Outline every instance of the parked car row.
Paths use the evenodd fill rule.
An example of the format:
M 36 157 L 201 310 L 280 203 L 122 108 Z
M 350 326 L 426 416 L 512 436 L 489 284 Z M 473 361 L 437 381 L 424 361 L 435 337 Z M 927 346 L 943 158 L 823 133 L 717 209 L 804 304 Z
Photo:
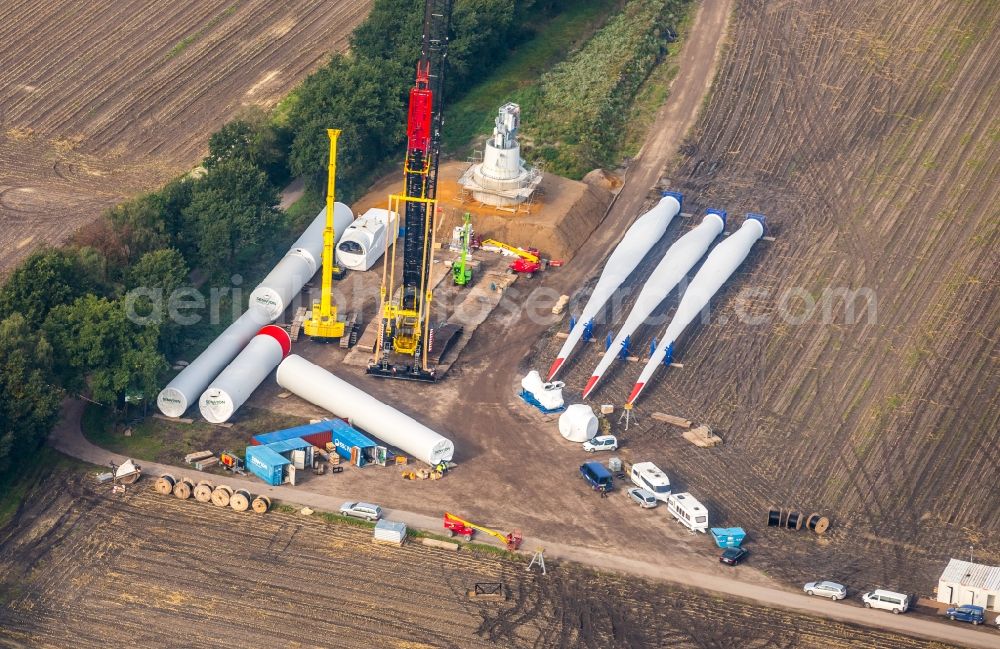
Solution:
M 673 493 L 670 481 L 665 472 L 651 462 L 638 462 L 630 467 L 629 476 L 635 487 L 627 491 L 627 497 L 643 508 L 654 508 L 661 502 L 666 504 L 669 513 L 680 523 L 693 532 L 707 533 L 709 526 L 707 509 L 689 493 Z M 579 467 L 580 475 L 596 490 L 606 494 L 613 489 L 614 480 L 611 471 L 599 462 L 590 460 Z M 617 448 L 617 440 L 610 436 L 605 436 L 613 440 L 614 447 Z M 603 443 L 593 448 L 604 447 Z
M 673 494 L 668 476 L 652 462 L 639 462 L 631 465 L 629 477 L 634 486 L 626 490 L 627 497 L 641 508 L 650 509 L 657 507 L 661 502 L 666 503 L 670 514 L 681 523 L 693 531 L 707 532 L 708 526 L 708 511 L 688 493 Z M 895 614 L 905 613 L 910 607 L 910 596 L 883 589 L 876 589 L 862 594 L 861 601 L 866 608 L 887 610 Z M 599 462 L 589 461 L 580 466 L 581 476 L 596 490 L 606 493 L 613 489 L 613 476 L 610 470 Z M 834 601 L 845 600 L 848 594 L 846 586 L 832 581 L 822 580 L 806 583 L 802 589 L 809 596 L 826 597 Z M 985 623 L 986 611 L 982 606 L 964 605 L 947 609 L 945 614 L 950 620 L 967 622 L 977 625 Z M 595 437 L 582 445 L 586 451 L 591 453 L 601 450 L 617 450 L 618 439 L 612 435 Z M 746 560 L 750 553 L 745 547 L 725 548 L 719 557 L 721 563 L 735 567 Z M 995 622 L 1000 629 L 1000 615 Z
M 895 614 L 905 613 L 910 607 L 910 598 L 905 594 L 882 589 L 878 589 L 862 594 L 861 599 L 866 608 L 887 610 Z M 839 583 L 828 581 L 807 582 L 802 589 L 807 595 L 827 597 L 835 601 L 839 601 L 847 598 L 847 588 Z M 986 621 L 986 611 L 984 607 L 971 604 L 948 608 L 945 613 L 950 620 L 968 622 L 978 626 Z M 1000 615 L 995 622 L 1000 628 Z

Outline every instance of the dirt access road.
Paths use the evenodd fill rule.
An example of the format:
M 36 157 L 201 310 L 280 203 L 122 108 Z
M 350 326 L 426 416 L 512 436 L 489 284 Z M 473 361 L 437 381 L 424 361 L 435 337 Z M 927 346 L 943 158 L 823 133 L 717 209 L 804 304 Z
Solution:
M 150 1 L 126 3 L 85 0 L 12 0 L 0 7 L 0 276 L 41 243 L 58 243 L 124 197 L 155 188 L 196 165 L 206 150 L 207 135 L 246 106 L 272 107 L 331 52 L 345 49 L 350 31 L 367 15 L 371 0 L 297 0 L 279 3 L 264 0 Z
M 316 646 L 344 648 L 456 649 L 508 647 L 519 649 L 608 649 L 756 647 L 787 649 L 943 649 L 946 645 L 763 607 L 742 601 L 722 601 L 694 589 L 601 573 L 550 560 L 546 577 L 526 572 L 524 562 L 466 548 L 451 553 L 410 543 L 400 549 L 372 544 L 369 530 L 276 510 L 261 516 L 158 495 L 141 483 L 122 498 L 68 470 L 28 495 L 12 524 L 0 531 L 0 645 L 18 647 L 56 647 L 159 646 L 212 647 Z M 478 582 L 501 582 L 508 597 L 500 601 L 470 600 L 466 594 Z
M 545 539 L 525 537 L 524 549 L 544 548 L 549 560 L 567 560 L 594 568 L 633 575 L 643 579 L 669 583 L 699 590 L 686 592 L 693 594 L 704 590 L 753 602 L 755 608 L 779 608 L 794 612 L 789 614 L 771 610 L 760 616 L 761 626 L 756 633 L 763 633 L 773 642 L 782 635 L 778 630 L 784 620 L 799 618 L 804 614 L 838 621 L 806 624 L 796 627 L 814 635 L 806 635 L 789 644 L 789 638 L 772 646 L 807 647 L 830 631 L 843 628 L 842 622 L 857 626 L 853 632 L 845 636 L 845 646 L 862 646 L 867 642 L 887 647 L 904 641 L 898 634 L 986 649 L 996 646 L 998 635 L 991 631 L 983 632 L 911 616 L 894 616 L 849 605 L 805 596 L 801 593 L 787 591 L 678 567 L 668 562 L 653 563 L 629 556 L 616 555 L 594 549 Z M 185 529 L 187 540 L 158 545 L 168 548 L 163 554 L 172 555 L 184 565 L 193 567 L 203 563 L 216 563 L 216 553 L 198 542 L 199 538 L 219 543 L 219 533 L 199 533 L 196 528 L 205 524 L 218 510 L 208 505 L 197 506 L 192 503 L 178 503 L 172 498 L 159 498 L 150 495 L 151 476 L 166 473 L 198 479 L 204 475 L 187 468 L 144 462 L 142 466 L 146 480 L 136 490 L 141 493 L 132 497 L 147 505 L 154 505 L 160 516 L 171 507 L 153 501 L 167 502 L 181 506 L 182 512 L 171 511 L 169 515 L 185 517 L 194 511 L 195 521 L 188 520 L 174 528 L 161 524 L 148 531 L 154 535 L 158 529 Z M 80 419 L 84 405 L 82 401 L 66 401 L 63 417 L 50 438 L 50 442 L 54 448 L 73 457 L 101 466 L 107 466 L 109 462 L 121 463 L 125 458 L 97 447 L 86 440 L 80 429 Z M 249 489 L 252 494 L 265 494 L 277 501 L 308 506 L 320 511 L 336 512 L 344 501 L 361 499 L 362 493 L 322 494 L 295 487 L 270 487 L 253 478 L 244 479 L 226 476 L 217 478 L 216 482 Z M 441 534 L 441 518 L 406 511 L 385 509 L 385 517 L 404 522 L 410 527 Z M 394 571 L 387 565 L 382 567 L 396 575 L 392 581 L 396 583 L 403 579 L 421 583 L 421 562 L 409 561 L 406 570 Z M 279 571 L 272 566 L 266 569 L 258 566 L 255 571 L 270 573 L 263 589 L 279 587 L 290 575 L 277 576 Z M 421 626 L 422 639 L 441 636 L 451 624 Z M 356 535 L 347 543 L 338 543 L 341 552 L 358 552 L 357 544 L 367 541 L 367 534 Z M 99 511 L 108 507 L 117 510 L 117 498 L 89 498 L 89 503 Z M 245 525 L 249 518 L 251 528 L 255 527 L 252 516 L 247 514 L 233 516 L 234 512 L 225 510 L 223 516 L 238 519 L 237 526 Z M 637 598 L 642 602 L 642 596 L 626 585 L 635 581 L 624 577 L 612 577 L 632 593 L 626 600 Z M 654 622 L 663 626 L 650 628 L 646 632 L 658 634 L 675 624 L 661 617 Z M 227 556 L 237 556 L 236 541 L 221 544 Z M 119 540 L 132 550 L 128 554 L 137 560 L 142 554 L 142 548 Z M 51 490 L 40 498 L 48 506 L 52 503 L 53 493 L 59 490 Z M 732 601 L 722 608 L 737 610 L 749 606 Z M 145 538 L 141 522 L 135 525 L 133 536 Z M 115 587 L 99 588 L 103 597 L 112 597 Z M 494 539 L 481 534 L 476 541 L 493 543 Z M 68 507 L 65 494 L 60 494 L 61 508 Z M 283 550 L 287 550 L 295 534 L 284 542 Z M 655 644 L 638 643 L 627 646 L 663 646 Z M 344 532 L 335 528 L 334 537 L 343 537 Z M 270 561 L 271 555 L 261 557 L 254 553 L 254 558 Z M 377 555 L 386 555 L 386 561 L 392 563 L 388 553 L 376 551 Z M 317 576 L 303 577 L 303 581 L 317 581 Z M 307 563 L 303 567 L 313 571 L 317 566 Z M 0 544 L 0 559 L 3 558 L 5 544 Z M 161 596 L 167 592 L 162 585 L 157 589 Z M 199 588 L 208 589 L 212 584 L 206 581 Z M 469 565 L 478 574 L 484 566 L 476 567 Z M 51 546 L 48 551 L 59 552 L 60 548 Z M 229 525 L 217 520 L 213 526 Z M 139 586 L 134 585 L 130 591 L 134 594 Z M 267 547 L 273 550 L 275 546 L 273 540 Z M 754 631 L 743 631 L 753 638 Z M 853 639 L 859 640 L 862 644 L 853 645 Z M 624 606 L 627 602 L 618 601 L 617 606 Z M 287 567 L 286 558 L 279 563 Z M 453 576 L 448 583 L 454 587 Z M 255 577 L 254 584 L 263 583 Z M 137 516 L 148 515 L 136 511 Z M 839 633 L 831 632 L 831 639 Z M 666 590 L 677 590 L 674 585 Z M 708 598 L 700 593 L 697 598 Z M 504 570 L 509 579 L 510 570 Z M 643 583 L 642 590 L 650 586 Z M 353 613 L 353 605 L 347 608 Z M 189 591 L 185 596 L 193 597 Z M 366 551 L 362 555 L 372 555 Z

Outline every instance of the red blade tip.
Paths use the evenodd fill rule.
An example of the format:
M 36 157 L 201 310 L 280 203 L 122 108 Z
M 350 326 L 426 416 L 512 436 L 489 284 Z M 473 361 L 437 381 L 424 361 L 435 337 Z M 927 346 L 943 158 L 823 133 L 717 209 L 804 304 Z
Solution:
M 560 368 L 565 359 L 563 358 L 556 358 L 549 370 L 548 381 L 551 381 Z
M 589 380 L 584 389 L 582 394 L 583 398 L 587 398 L 587 397 L 594 387 L 600 378 L 600 375 L 593 375 Z
M 631 393 L 626 402 L 627 404 L 632 404 L 638 396 L 644 387 L 645 383 L 636 383 Z

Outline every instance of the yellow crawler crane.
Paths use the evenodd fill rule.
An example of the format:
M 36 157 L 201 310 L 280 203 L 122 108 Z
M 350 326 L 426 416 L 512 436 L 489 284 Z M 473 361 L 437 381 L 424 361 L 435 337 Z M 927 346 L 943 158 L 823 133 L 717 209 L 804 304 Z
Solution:
M 321 300 L 313 302 L 310 318 L 303 323 L 303 329 L 306 334 L 316 340 L 327 341 L 342 337 L 345 332 L 345 323 L 337 319 L 337 308 L 332 302 L 332 284 L 334 275 L 341 274 L 334 261 L 334 243 L 335 239 L 334 222 L 335 185 L 337 141 L 342 131 L 335 129 L 326 129 L 330 140 L 329 167 L 326 201 L 326 222 L 323 239 L 322 284 Z

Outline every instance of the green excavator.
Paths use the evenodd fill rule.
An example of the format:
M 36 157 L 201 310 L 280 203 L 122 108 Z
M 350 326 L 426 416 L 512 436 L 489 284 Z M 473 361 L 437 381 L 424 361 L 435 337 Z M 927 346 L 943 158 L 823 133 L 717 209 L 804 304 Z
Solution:
M 471 283 L 473 274 L 472 269 L 467 267 L 467 260 L 470 244 L 470 238 L 472 229 L 470 213 L 465 213 L 462 229 L 462 249 L 460 259 L 452 265 L 452 272 L 455 285 L 465 286 Z

